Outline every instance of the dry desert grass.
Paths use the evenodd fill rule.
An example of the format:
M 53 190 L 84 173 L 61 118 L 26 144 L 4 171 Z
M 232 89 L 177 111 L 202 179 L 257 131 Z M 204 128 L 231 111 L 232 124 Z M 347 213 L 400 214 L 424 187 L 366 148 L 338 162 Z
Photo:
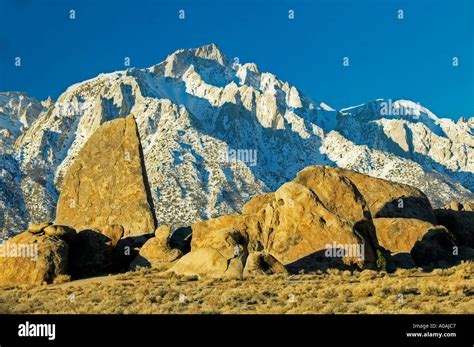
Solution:
M 435 313 L 474 313 L 474 262 L 462 264 L 452 268 L 425 273 L 419 270 L 399 270 L 394 273 L 368 271 L 356 272 L 333 270 L 323 273 L 288 276 L 279 275 L 254 277 L 243 281 L 236 280 L 183 278 L 150 270 L 145 270 L 111 276 L 37 287 L 5 288 L 0 289 L 0 313 L 146 313 L 174 314 L 265 313 L 271 314 L 294 313 Z

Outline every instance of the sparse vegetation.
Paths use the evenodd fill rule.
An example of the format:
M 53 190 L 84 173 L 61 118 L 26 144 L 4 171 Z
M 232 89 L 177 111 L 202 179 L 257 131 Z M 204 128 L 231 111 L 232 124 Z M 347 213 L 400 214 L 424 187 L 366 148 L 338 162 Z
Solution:
M 221 279 L 197 279 L 156 272 L 150 269 L 117 275 L 37 287 L 5 288 L 0 291 L 0 313 L 141 313 L 228 313 L 268 313 L 272 314 L 291 313 L 447 313 L 474 313 L 474 262 L 460 264 L 454 268 L 427 273 L 419 270 L 398 270 L 393 273 L 379 272 L 368 270 L 351 272 L 335 270 L 287 277 L 283 275 L 259 276 L 242 281 Z
M 380 250 L 377 250 L 377 257 L 376 264 L 378 269 L 383 271 L 387 271 L 387 262 L 384 256 Z

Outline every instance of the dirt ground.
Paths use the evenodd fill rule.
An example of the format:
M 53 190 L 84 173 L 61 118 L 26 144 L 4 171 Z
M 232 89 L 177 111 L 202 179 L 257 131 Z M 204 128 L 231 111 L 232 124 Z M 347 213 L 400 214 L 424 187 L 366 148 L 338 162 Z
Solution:
M 438 269 L 428 273 L 417 270 L 400 270 L 391 274 L 366 270 L 359 272 L 332 270 L 322 273 L 288 276 L 278 275 L 262 276 L 241 280 L 183 278 L 150 270 L 145 270 L 110 276 L 36 287 L 0 288 L 0 313 L 132 313 L 211 314 L 230 313 L 234 314 L 263 313 L 275 314 L 290 313 L 446 313 L 474 313 L 474 263 L 470 262 L 448 269 Z

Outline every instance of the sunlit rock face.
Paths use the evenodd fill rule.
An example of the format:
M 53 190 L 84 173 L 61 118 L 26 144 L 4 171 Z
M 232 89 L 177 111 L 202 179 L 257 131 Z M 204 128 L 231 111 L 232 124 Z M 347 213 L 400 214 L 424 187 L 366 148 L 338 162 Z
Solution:
M 88 140 L 73 163 L 69 168 L 64 178 L 57 206 L 56 224 L 69 226 L 77 230 L 101 230 L 110 225 L 121 225 L 124 230 L 124 236 L 135 236 L 154 232 L 155 224 L 152 210 L 148 200 L 143 161 L 136 124 L 133 115 L 104 123 Z

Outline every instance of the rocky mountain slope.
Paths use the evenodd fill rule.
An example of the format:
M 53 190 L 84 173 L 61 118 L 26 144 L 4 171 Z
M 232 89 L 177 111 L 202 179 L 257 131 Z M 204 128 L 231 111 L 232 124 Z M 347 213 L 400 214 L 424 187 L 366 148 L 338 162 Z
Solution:
M 25 219 L 27 212 L 24 202 L 20 164 L 20 159 L 13 149 L 15 141 L 31 126 L 41 113 L 45 110 L 44 105 L 37 100 L 23 93 L 5 92 L 7 93 L 0 93 L 0 238 L 5 236 L 6 232 L 11 232 L 16 229 L 14 225 L 23 226 L 28 222 Z
M 454 121 L 438 118 L 427 109 L 409 101 L 395 101 L 387 115 L 384 111 L 385 100 L 378 100 L 359 106 L 337 111 L 302 94 L 297 88 L 269 73 L 261 72 L 255 64 L 241 64 L 227 58 L 215 44 L 202 47 L 176 51 L 159 64 L 145 69 L 132 69 L 99 75 L 95 78 L 71 86 L 54 102 L 49 100 L 42 104 L 22 94 L 0 93 L 0 188 L 0 232 L 5 237 L 26 228 L 28 221 L 52 220 L 64 176 L 86 141 L 103 122 L 131 114 L 135 115 L 158 225 L 187 226 L 197 221 L 239 211 L 251 196 L 267 191 L 273 191 L 306 166 L 317 164 L 332 165 L 415 186 L 424 191 L 436 206 L 452 200 L 472 199 L 474 189 L 474 138 L 473 133 L 474 119 Z

